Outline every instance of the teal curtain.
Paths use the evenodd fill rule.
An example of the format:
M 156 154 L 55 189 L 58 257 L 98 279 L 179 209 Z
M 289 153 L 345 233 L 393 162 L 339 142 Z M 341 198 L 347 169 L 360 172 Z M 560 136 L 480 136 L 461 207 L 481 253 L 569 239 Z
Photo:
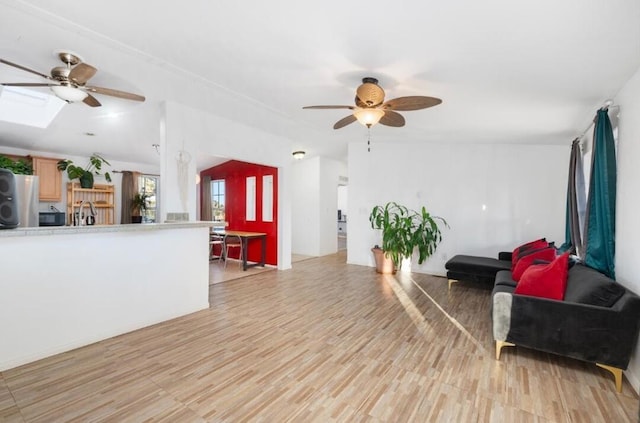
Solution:
M 583 223 L 586 205 L 584 177 L 580 144 L 580 139 L 575 139 L 572 144 L 569 166 L 567 193 L 566 218 L 565 243 L 560 247 L 560 251 L 570 251 L 580 257 L 583 257 L 583 247 L 582 243 Z
M 586 265 L 602 272 L 611 278 L 615 279 L 614 259 L 615 253 L 616 176 L 616 153 L 613 132 L 607 110 L 601 109 L 597 113 L 594 131 L 591 172 L 585 222 L 585 254 L 584 261 Z

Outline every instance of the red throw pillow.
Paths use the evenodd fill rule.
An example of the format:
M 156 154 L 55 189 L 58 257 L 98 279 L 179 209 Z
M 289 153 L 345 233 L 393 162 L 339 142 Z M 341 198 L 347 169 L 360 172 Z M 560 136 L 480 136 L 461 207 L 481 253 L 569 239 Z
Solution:
M 547 247 L 548 245 L 545 237 L 540 239 L 523 244 L 515 248 L 512 253 L 512 260 L 511 271 L 513 271 L 518 260 L 518 256 L 523 252 L 529 250 L 535 250 Z
M 546 265 L 533 265 L 527 268 L 524 272 L 514 291 L 515 294 L 526 295 L 559 300 L 563 300 L 567 284 L 568 270 L 568 262 L 569 254 L 568 252 L 559 256 L 552 262 Z
M 515 281 L 519 281 L 522 275 L 527 268 L 532 265 L 535 260 L 540 260 L 553 261 L 556 257 L 556 250 L 551 247 L 548 247 L 540 249 L 534 250 L 529 250 L 522 254 L 516 264 L 512 273 L 512 279 Z

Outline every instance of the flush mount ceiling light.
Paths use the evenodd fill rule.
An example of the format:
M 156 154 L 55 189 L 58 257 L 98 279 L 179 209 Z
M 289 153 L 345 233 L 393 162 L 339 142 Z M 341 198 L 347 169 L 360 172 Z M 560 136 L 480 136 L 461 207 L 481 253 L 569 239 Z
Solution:
M 50 87 L 51 91 L 58 97 L 66 101 L 71 102 L 76 102 L 83 101 L 88 95 L 88 93 L 77 88 L 71 86 L 63 85 L 55 85 Z
M 296 151 L 292 153 L 294 159 L 299 160 L 303 159 L 306 153 L 304 152 L 306 151 Z

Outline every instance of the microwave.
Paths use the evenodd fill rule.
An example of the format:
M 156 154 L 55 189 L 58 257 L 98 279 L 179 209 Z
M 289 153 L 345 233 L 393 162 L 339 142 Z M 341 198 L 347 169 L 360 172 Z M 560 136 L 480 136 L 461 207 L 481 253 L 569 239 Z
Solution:
M 39 212 L 39 226 L 64 226 L 66 222 L 65 221 L 65 213 L 61 212 Z

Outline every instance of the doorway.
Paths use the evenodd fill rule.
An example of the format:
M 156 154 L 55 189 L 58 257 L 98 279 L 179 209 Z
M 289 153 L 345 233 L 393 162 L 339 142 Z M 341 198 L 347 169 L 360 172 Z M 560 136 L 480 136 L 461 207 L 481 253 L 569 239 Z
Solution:
M 348 232 L 347 225 L 348 196 L 348 185 L 338 185 L 337 194 L 337 248 L 339 252 L 347 249 L 347 236 Z

